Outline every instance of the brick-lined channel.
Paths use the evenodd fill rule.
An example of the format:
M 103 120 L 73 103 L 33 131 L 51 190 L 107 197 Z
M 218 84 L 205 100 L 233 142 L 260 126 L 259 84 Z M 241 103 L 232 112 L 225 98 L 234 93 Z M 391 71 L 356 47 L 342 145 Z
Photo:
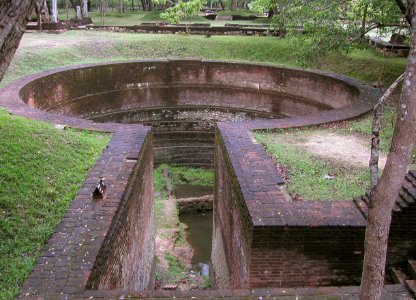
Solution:
M 158 60 L 68 67 L 26 77 L 6 87 L 0 96 L 0 105 L 17 114 L 69 126 L 113 132 L 113 137 L 108 147 L 88 177 L 65 217 L 47 244 L 43 255 L 23 288 L 21 297 L 48 298 L 108 298 L 132 296 L 141 297 L 260 297 L 287 296 L 301 298 L 316 295 L 357 297 L 358 288 L 318 287 L 356 284 L 359 280 L 366 218 L 365 201 L 309 202 L 295 203 L 286 198 L 280 188 L 284 183 L 267 153 L 253 138 L 251 131 L 257 129 L 297 127 L 341 120 L 357 116 L 371 109 L 377 99 L 377 92 L 356 81 L 340 76 L 272 66 L 192 60 Z M 218 291 L 156 292 L 143 290 L 152 287 L 154 243 L 152 171 L 154 145 L 157 162 L 170 162 L 214 168 L 216 172 L 214 210 L 213 253 L 214 288 Z M 388 261 L 389 265 L 400 264 L 415 248 L 415 228 L 410 221 L 401 217 L 414 214 L 413 206 L 395 211 Z M 103 201 L 92 200 L 92 191 L 101 176 L 108 181 L 108 191 Z M 386 286 L 384 293 L 397 297 L 406 297 L 407 293 L 403 285 Z M 156 125 L 154 131 L 146 126 L 132 124 L 100 123 L 102 121 Z M 290 289 L 303 286 L 316 287 Z M 212 137 L 215 128 L 215 145 Z M 276 119 L 282 115 L 290 118 Z

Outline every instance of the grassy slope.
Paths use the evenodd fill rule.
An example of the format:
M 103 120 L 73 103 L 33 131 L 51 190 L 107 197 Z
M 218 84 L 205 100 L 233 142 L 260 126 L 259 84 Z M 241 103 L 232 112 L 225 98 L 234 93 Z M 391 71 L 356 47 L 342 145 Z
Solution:
M 39 255 L 43 244 L 52 233 L 66 211 L 69 203 L 74 197 L 84 180 L 87 172 L 96 160 L 109 140 L 109 134 L 79 131 L 69 129 L 64 131 L 55 128 L 49 124 L 25 119 L 20 117 L 12 116 L 0 109 L 0 263 L 0 299 L 14 298 L 20 287 L 32 269 Z
M 296 49 L 290 39 L 283 39 L 263 37 L 225 36 L 212 36 L 208 38 L 203 36 L 136 34 L 127 33 L 121 34 L 110 32 L 76 31 L 70 31 L 63 34 L 57 35 L 42 33 L 33 33 L 25 34 L 20 47 L 3 81 L 0 86 L 11 80 L 28 74 L 61 66 L 93 62 L 148 58 L 200 57 L 210 59 L 274 63 L 289 66 L 297 66 Z M 405 68 L 406 60 L 402 58 L 385 58 L 371 49 L 366 50 L 357 50 L 350 54 L 331 56 L 321 62 L 321 68 L 327 70 L 351 76 L 369 83 L 379 80 L 380 76 L 380 70 L 384 70 L 384 74 L 381 79 L 387 84 L 391 83 Z

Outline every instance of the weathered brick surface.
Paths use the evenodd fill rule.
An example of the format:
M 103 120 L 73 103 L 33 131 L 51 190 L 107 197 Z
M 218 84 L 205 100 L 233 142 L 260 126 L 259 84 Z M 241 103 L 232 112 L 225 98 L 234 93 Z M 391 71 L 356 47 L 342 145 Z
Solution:
M 362 270 L 364 228 L 322 227 L 273 227 L 254 228 L 254 238 L 251 248 L 250 275 L 250 287 L 265 287 L 334 286 L 359 284 Z
M 43 77 L 30 81 L 21 89 L 21 96 L 30 106 L 64 115 L 90 119 L 99 122 L 140 123 L 154 127 L 155 164 L 166 163 L 212 168 L 213 162 L 215 121 L 243 121 L 255 119 L 267 119 L 285 116 L 295 116 L 316 113 L 352 104 L 361 105 L 357 87 L 336 77 L 274 66 L 205 61 L 193 59 L 194 60 L 166 60 L 130 62 L 126 63 L 87 65 L 80 68 L 73 67 L 44 72 Z
M 214 209 L 214 236 L 212 258 L 214 268 L 213 284 L 215 288 L 248 288 L 249 270 L 250 247 L 252 239 L 252 224 L 251 219 L 240 190 L 237 178 L 228 172 L 231 167 L 228 159 L 224 158 L 227 154 L 224 150 L 221 142 L 217 141 L 216 144 L 215 186 Z
M 416 170 L 411 170 L 406 176 L 401 190 L 392 212 L 392 218 L 390 230 L 389 239 L 387 258 L 387 267 L 389 271 L 393 267 L 406 268 L 408 258 L 415 258 L 416 248 Z M 368 211 L 368 194 L 360 197 L 356 197 L 354 200 L 357 206 L 365 217 L 367 217 Z
M 120 230 L 125 229 L 129 222 L 124 223 L 117 222 L 120 215 L 120 203 L 135 204 L 143 205 L 152 200 L 147 189 L 143 194 L 125 193 L 125 189 L 129 186 L 129 181 L 136 168 L 147 170 L 148 180 L 152 179 L 151 167 L 152 163 L 145 155 L 152 149 L 149 141 L 146 147 L 142 147 L 149 130 L 140 126 L 127 126 L 121 131 L 114 131 L 113 136 L 107 148 L 89 174 L 87 179 L 70 206 L 67 213 L 45 246 L 44 253 L 23 287 L 21 296 L 34 295 L 48 295 L 52 293 L 75 294 L 84 291 L 100 253 L 106 253 L 110 256 L 115 254 L 119 248 L 127 247 L 126 243 L 113 245 L 104 241 L 118 235 L 122 237 Z M 153 218 L 152 209 L 147 208 L 148 212 L 140 216 L 143 226 L 136 234 L 136 240 L 152 234 Z M 103 200 L 93 200 L 92 194 L 96 185 L 102 176 L 107 186 L 107 190 Z M 119 280 L 128 278 L 130 272 L 134 271 L 134 263 L 123 265 L 124 274 L 115 274 L 114 277 L 120 276 Z M 147 286 L 150 276 L 151 269 L 143 268 L 148 279 L 142 278 Z M 132 251 L 130 255 L 136 258 L 141 258 L 139 249 L 130 249 L 138 252 Z M 114 268 L 102 269 L 104 277 L 114 271 Z M 131 160 L 140 148 L 139 161 Z M 132 225 L 139 220 L 131 220 Z M 134 276 L 130 275 L 130 279 L 135 280 Z M 126 287 L 121 285 L 115 287 Z M 129 267 L 133 268 L 126 271 Z
M 153 267 L 155 251 L 155 237 L 153 191 L 153 160 L 150 136 L 144 145 L 137 161 L 130 158 L 126 161 L 129 165 L 124 168 L 122 173 L 117 174 L 119 179 L 129 179 L 127 186 L 114 193 L 108 192 L 106 201 L 112 201 L 111 197 L 118 197 L 119 193 L 124 193 L 122 200 L 118 205 L 116 215 L 112 218 L 110 230 L 107 234 L 100 251 L 88 283 L 87 287 L 93 289 L 111 289 L 142 290 L 153 287 Z M 106 220 L 101 215 L 100 222 Z
M 254 140 L 251 130 L 258 129 L 298 127 L 342 120 L 362 114 L 371 108 L 377 96 L 374 90 L 342 76 L 328 76 L 277 67 L 230 64 L 226 66 L 221 62 L 207 62 L 201 68 L 201 61 L 144 61 L 140 64 L 90 66 L 75 72 L 75 67 L 65 68 L 65 73 L 43 72 L 50 77 L 35 80 L 39 75 L 30 76 L 17 81 L 2 91 L 0 103 L 15 114 L 76 127 L 113 132 L 113 138 L 73 202 L 67 214 L 46 246 L 44 254 L 25 285 L 21 297 L 26 295 L 36 298 L 68 298 L 72 299 L 133 297 L 150 298 L 195 297 L 199 298 L 278 297 L 284 299 L 320 299 L 327 296 L 357 299 L 358 288 L 319 288 L 291 289 L 290 286 L 319 286 L 357 283 L 359 277 L 365 221 L 365 205 L 358 205 L 360 201 L 318 202 L 293 202 L 282 194 L 281 185 L 284 183 L 273 162 L 263 148 Z M 206 94 L 189 91 L 192 97 L 179 97 L 174 86 L 170 86 L 176 95 L 167 102 L 178 106 L 206 105 L 209 100 L 210 105 L 285 114 L 291 116 L 308 113 L 306 117 L 250 121 L 235 123 L 219 122 L 216 134 L 216 192 L 214 236 L 214 271 L 224 277 L 217 283 L 220 288 L 232 287 L 236 290 L 174 292 L 140 291 L 134 293 L 116 290 L 86 290 L 86 287 L 125 289 L 142 288 L 146 284 L 136 285 L 137 279 L 128 267 L 150 270 L 149 257 L 143 258 L 143 264 L 124 267 L 126 253 L 134 249 L 143 254 L 132 241 L 147 244 L 153 228 L 151 223 L 140 222 L 140 229 L 133 217 L 138 212 L 138 220 L 149 219 L 153 213 L 152 208 L 143 209 L 138 203 L 127 199 L 138 197 L 148 206 L 151 179 L 147 177 L 151 169 L 150 139 L 146 139 L 149 129 L 140 125 L 100 124 L 63 115 L 50 114 L 30 107 L 36 105 L 64 114 L 77 112 L 75 116 L 92 117 L 125 108 L 132 111 L 163 104 L 163 97 L 151 97 L 143 102 L 123 102 L 134 89 L 138 93 L 129 99 L 139 99 L 143 93 L 142 83 L 152 82 L 154 90 L 162 90 L 165 83 L 196 85 L 202 81 L 208 81 L 214 88 L 207 88 Z M 414 245 L 408 239 L 412 233 L 405 234 L 413 225 L 412 209 L 406 218 L 402 208 L 397 213 L 392 241 L 393 257 L 405 250 L 398 246 L 407 245 L 406 251 Z M 105 177 L 110 189 L 104 201 L 92 201 L 91 193 L 100 176 Z M 214 90 L 229 86 L 247 96 L 237 100 L 230 95 L 226 97 L 213 97 Z M 403 286 L 386 288 L 384 296 L 404 300 L 408 296 Z M 113 82 L 118 82 L 115 93 L 110 92 L 99 99 L 88 96 L 102 92 L 103 86 L 114 90 Z M 73 98 L 71 107 L 61 106 L 69 95 Z M 116 76 L 108 78 L 99 76 L 103 70 Z M 131 233 L 131 241 L 121 234 L 125 231 Z M 269 287 L 274 289 L 239 289 L 237 288 Z M 140 280 L 147 281 L 147 275 L 139 274 Z M 139 176 L 133 182 L 129 179 L 135 174 Z M 20 97 L 26 100 L 29 106 L 22 104 Z M 267 97 L 277 91 L 273 99 Z M 123 219 L 128 219 L 121 225 L 117 224 Z M 414 192 L 409 185 L 409 194 Z M 164 92 L 155 95 L 169 95 Z M 68 82 L 76 82 L 72 87 Z
M 68 299 L 161 299 L 254 299 L 274 299 L 285 300 L 304 299 L 313 300 L 336 299 L 358 299 L 359 287 L 328 287 L 326 288 L 279 288 L 267 289 L 261 288 L 257 289 L 223 290 L 187 291 L 148 291 L 140 292 L 118 291 L 87 291 L 75 297 L 71 297 Z M 413 298 L 404 285 L 386 285 L 382 292 L 382 300 L 409 300 Z

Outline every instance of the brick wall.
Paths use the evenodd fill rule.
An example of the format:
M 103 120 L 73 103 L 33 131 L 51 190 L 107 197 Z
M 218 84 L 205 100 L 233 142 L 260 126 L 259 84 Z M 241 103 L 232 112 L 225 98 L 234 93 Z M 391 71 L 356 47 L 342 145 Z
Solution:
M 118 210 L 98 256 L 91 275 L 89 279 L 88 287 L 92 289 L 115 289 L 140 290 L 152 288 L 154 282 L 153 277 L 153 264 L 155 252 L 155 236 L 153 190 L 153 152 L 151 138 L 148 137 L 143 147 L 133 172 L 130 177 L 122 203 L 118 206 Z
M 244 288 L 248 287 L 250 248 L 252 236 L 252 226 L 249 214 L 240 190 L 239 184 L 236 177 L 232 171 L 229 160 L 220 136 L 216 135 L 216 161 L 214 209 L 214 229 L 212 254 L 213 274 L 214 287 L 218 289 L 231 288 Z
M 324 286 L 360 285 L 360 280 L 363 260 L 364 228 L 356 228 L 318 227 L 313 228 L 307 227 L 293 227 L 265 228 L 255 228 L 251 252 L 249 283 L 249 287 L 279 287 Z
M 229 156 L 236 153 L 227 150 L 221 136 L 216 134 L 216 182 L 214 206 L 214 236 L 212 261 L 218 288 L 246 288 L 313 286 L 348 285 L 359 284 L 361 273 L 363 254 L 364 226 L 359 225 L 362 221 L 362 217 L 352 202 L 338 202 L 334 204 L 330 202 L 316 203 L 316 210 L 312 207 L 314 203 L 300 203 L 296 206 L 290 201 L 286 203 L 288 209 L 283 209 L 285 204 L 283 197 L 279 206 L 273 209 L 270 200 L 264 204 L 246 200 L 241 189 L 247 189 L 246 183 L 257 178 L 253 176 L 238 181 Z M 286 226 L 269 226 L 265 225 L 271 217 L 270 213 L 277 212 L 281 215 L 284 210 L 289 215 Z M 310 214 L 312 218 L 325 220 L 321 225 L 317 222 L 315 226 L 306 226 L 296 225 L 295 210 L 299 213 L 298 222 L 304 222 L 305 214 Z M 259 224 L 254 226 L 246 203 L 257 212 Z M 260 187 L 248 189 L 249 196 L 257 193 L 264 199 L 267 190 L 257 191 Z M 279 189 L 278 185 L 272 185 L 270 192 L 275 198 Z M 241 144 L 237 145 L 246 153 L 251 152 Z M 274 177 L 271 173 L 263 172 L 266 177 Z M 256 165 L 246 170 L 254 171 Z M 337 215 L 341 209 L 340 217 L 332 218 Z M 348 223 L 355 224 L 349 228 Z M 351 221 L 347 218 L 351 214 Z M 355 209 L 355 213 L 349 211 Z
M 396 267 L 407 267 L 407 259 L 416 259 L 416 206 L 413 205 L 400 212 L 393 213 L 390 231 L 388 248 L 387 259 L 387 268 Z

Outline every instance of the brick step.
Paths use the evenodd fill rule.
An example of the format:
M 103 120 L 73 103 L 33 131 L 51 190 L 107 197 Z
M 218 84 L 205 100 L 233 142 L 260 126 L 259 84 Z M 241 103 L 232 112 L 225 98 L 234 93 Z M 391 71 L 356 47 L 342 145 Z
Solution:
M 408 172 L 409 176 L 413 177 L 414 180 L 416 180 L 416 170 L 411 170 Z
M 416 261 L 414 260 L 408 260 L 407 271 L 409 275 L 410 279 L 416 280 Z
M 416 295 L 416 280 L 406 280 L 405 285 L 406 283 L 406 286 L 411 293 L 413 297 L 414 296 Z
M 406 191 L 402 189 L 399 194 L 399 197 L 404 201 L 410 206 L 415 205 L 416 203 L 415 199 L 409 195 Z
M 402 270 L 397 268 L 393 268 L 391 272 L 392 281 L 396 284 L 405 284 L 406 280 L 409 280 L 409 278 L 407 274 Z
M 413 186 L 409 186 L 403 185 L 402 191 L 408 195 L 410 197 L 408 197 L 410 204 L 414 204 L 415 203 L 416 195 L 416 187 L 412 185 Z

